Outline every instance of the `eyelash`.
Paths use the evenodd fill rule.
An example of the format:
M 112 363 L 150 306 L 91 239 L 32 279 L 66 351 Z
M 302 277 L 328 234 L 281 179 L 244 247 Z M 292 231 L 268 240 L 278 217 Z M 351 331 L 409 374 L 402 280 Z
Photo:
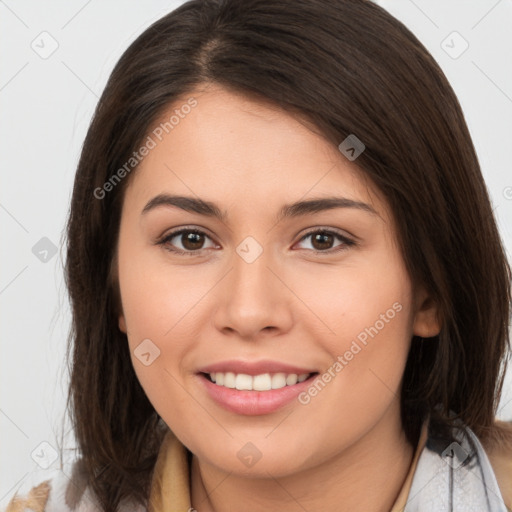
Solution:
M 356 242 L 334 230 L 325 228 L 317 228 L 304 234 L 297 243 L 301 242 L 310 236 L 318 233 L 334 235 L 334 236 L 344 243 L 334 248 L 324 250 L 319 250 L 313 249 L 313 252 L 317 254 L 331 254 L 345 250 L 352 246 L 356 245 Z M 191 233 L 203 235 L 210 238 L 207 233 L 195 228 L 181 228 L 170 233 L 156 243 L 163 246 L 164 246 L 166 250 L 179 255 L 196 256 L 206 249 L 199 249 L 195 251 L 190 250 L 186 251 L 168 246 L 167 245 L 172 238 L 185 233 Z M 304 249 L 310 251 L 312 249 Z

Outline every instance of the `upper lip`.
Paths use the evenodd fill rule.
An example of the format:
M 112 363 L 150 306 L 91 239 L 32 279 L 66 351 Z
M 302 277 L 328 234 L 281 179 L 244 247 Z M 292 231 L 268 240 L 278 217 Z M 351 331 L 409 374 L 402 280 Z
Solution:
M 232 372 L 236 374 L 245 374 L 253 376 L 268 373 L 274 373 L 297 374 L 297 375 L 315 373 L 315 370 L 303 367 L 295 366 L 277 361 L 265 360 L 257 361 L 231 360 L 227 360 L 208 365 L 199 369 L 198 372 L 203 373 L 211 373 L 222 372 L 220 373 Z

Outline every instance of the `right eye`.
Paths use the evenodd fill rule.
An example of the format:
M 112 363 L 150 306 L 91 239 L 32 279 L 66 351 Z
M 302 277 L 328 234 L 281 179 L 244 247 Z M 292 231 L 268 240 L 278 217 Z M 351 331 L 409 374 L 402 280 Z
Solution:
M 177 254 L 193 256 L 200 254 L 205 248 L 203 246 L 206 238 L 211 240 L 209 236 L 204 232 L 195 228 L 182 228 L 168 234 L 161 240 L 158 243 L 164 246 L 168 250 Z M 176 246 L 175 242 L 181 244 L 181 248 Z M 209 247 L 216 247 L 214 243 Z M 173 242 L 176 239 L 174 244 Z

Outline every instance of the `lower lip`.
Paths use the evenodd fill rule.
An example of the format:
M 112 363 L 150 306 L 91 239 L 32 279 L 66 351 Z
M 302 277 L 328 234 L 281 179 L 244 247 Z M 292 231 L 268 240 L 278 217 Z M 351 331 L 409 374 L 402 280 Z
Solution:
M 239 414 L 248 415 L 260 415 L 272 413 L 292 401 L 302 392 L 310 386 L 312 382 L 318 374 L 315 373 L 304 381 L 291 386 L 286 386 L 280 389 L 264 391 L 244 390 L 239 390 L 218 385 L 212 382 L 203 374 L 198 375 L 210 397 L 218 404 L 229 411 Z

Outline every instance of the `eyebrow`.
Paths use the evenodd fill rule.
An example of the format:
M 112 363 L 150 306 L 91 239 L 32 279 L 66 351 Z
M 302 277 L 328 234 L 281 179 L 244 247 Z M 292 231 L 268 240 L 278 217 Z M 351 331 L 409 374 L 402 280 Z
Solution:
M 371 214 L 379 216 L 375 209 L 370 205 L 363 202 L 341 197 L 326 197 L 306 200 L 284 205 L 278 213 L 276 220 L 278 222 L 285 218 L 297 217 L 308 214 L 316 213 L 336 208 L 353 208 L 361 210 Z M 141 213 L 142 215 L 158 207 L 167 206 L 174 206 L 186 211 L 218 219 L 223 222 L 227 221 L 228 216 L 226 211 L 222 211 L 215 203 L 197 198 L 185 196 L 164 194 L 159 194 L 153 198 L 146 204 Z

